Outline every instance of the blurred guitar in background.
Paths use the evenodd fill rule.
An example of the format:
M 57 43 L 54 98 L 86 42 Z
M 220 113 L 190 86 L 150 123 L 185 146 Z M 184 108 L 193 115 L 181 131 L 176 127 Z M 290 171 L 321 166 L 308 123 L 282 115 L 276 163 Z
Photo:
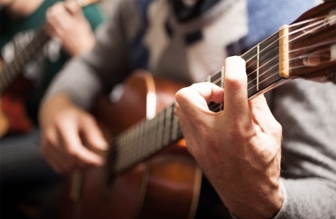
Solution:
M 0 70 L 1 68 L 0 77 L 0 138 L 7 134 L 26 133 L 31 129 L 33 124 L 26 111 L 25 104 L 26 97 L 33 86 L 31 81 L 23 76 L 23 68 L 28 62 L 34 59 L 44 46 L 50 39 L 43 26 L 41 27 L 30 42 L 22 49 L 18 52 L 11 62 L 7 63 L 3 63 L 0 59 Z M 77 0 L 77 3 L 82 7 L 98 2 L 100 0 Z

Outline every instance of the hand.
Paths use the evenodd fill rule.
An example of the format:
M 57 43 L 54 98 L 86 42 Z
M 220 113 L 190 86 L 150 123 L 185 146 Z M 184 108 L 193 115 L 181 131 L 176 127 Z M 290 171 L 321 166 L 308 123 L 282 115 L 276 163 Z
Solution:
M 195 158 L 229 210 L 240 218 L 270 218 L 276 214 L 281 207 L 283 199 L 283 195 L 280 186 L 280 169 L 282 128 L 272 115 L 263 94 L 248 102 L 247 96 L 247 79 L 244 60 L 238 57 L 231 57 L 225 60 L 225 80 L 224 84 L 225 90 L 210 83 L 199 83 L 180 90 L 176 95 L 176 115 L 178 116 L 188 149 Z M 224 99 L 224 110 L 216 113 L 209 110 L 207 103 L 212 102 L 222 103 Z
M 53 37 L 60 39 L 62 43 L 64 49 L 72 56 L 76 56 L 81 54 L 86 51 L 92 49 L 95 43 L 95 37 L 93 32 L 88 22 L 82 13 L 81 8 L 76 1 L 72 0 L 67 0 L 69 1 L 55 3 L 52 7 L 48 9 L 46 16 L 46 31 Z
M 94 119 L 91 115 L 72 104 L 65 96 L 55 96 L 42 105 L 40 110 L 39 119 L 41 130 L 41 138 L 42 152 L 45 158 L 57 173 L 66 173 L 78 169 L 87 168 L 93 166 L 99 166 L 103 164 L 104 160 L 103 156 L 99 155 L 106 151 L 107 147 L 107 143 L 104 138 Z

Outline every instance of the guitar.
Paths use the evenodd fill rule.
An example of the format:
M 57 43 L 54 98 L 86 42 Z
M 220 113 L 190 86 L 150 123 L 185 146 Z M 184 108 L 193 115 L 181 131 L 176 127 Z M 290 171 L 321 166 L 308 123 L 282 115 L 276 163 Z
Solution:
M 50 40 L 50 36 L 46 33 L 44 25 L 41 27 L 30 42 L 21 50 L 17 54 L 10 63 L 3 65 L 1 62 L 0 69 L 1 69 L 0 76 L 0 138 L 4 136 L 5 134 L 22 133 L 28 132 L 32 127 L 32 122 L 26 112 L 24 103 L 28 92 L 33 88 L 31 82 L 28 78 L 21 77 L 23 73 L 22 69 L 29 61 L 33 60 L 42 49 L 45 44 Z M 82 7 L 98 2 L 100 0 L 77 0 L 77 3 Z
M 147 73 L 135 73 L 125 82 L 125 89 L 119 101 L 112 104 L 104 100 L 96 112 L 97 120 L 107 124 L 112 124 L 109 129 L 112 140 L 106 158 L 106 165 L 101 168 L 95 168 L 72 174 L 67 180 L 64 199 L 63 218 L 119 218 L 193 218 L 196 210 L 200 191 L 200 171 L 195 162 L 186 151 L 183 140 L 183 135 L 174 112 L 174 95 L 176 90 L 183 85 L 171 84 L 161 78 L 154 77 Z M 274 34 L 242 55 L 246 62 L 248 78 L 248 94 L 249 100 L 253 98 L 298 77 L 332 82 L 336 84 L 336 1 L 328 1 L 306 12 L 290 25 L 284 25 Z M 208 81 L 223 87 L 223 69 L 208 76 Z M 220 111 L 224 107 L 220 104 L 213 104 L 208 107 L 214 111 Z M 188 175 L 192 177 L 183 178 Z

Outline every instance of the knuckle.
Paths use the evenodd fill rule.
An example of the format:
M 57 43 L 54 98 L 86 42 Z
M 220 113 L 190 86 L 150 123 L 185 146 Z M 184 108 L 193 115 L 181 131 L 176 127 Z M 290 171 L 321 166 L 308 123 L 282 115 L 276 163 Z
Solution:
M 273 125 L 273 129 L 271 130 L 273 130 L 273 134 L 276 135 L 280 135 L 281 137 L 282 133 L 283 129 L 282 130 L 282 125 L 277 121 L 275 121 Z
M 75 160 L 73 159 L 78 159 L 78 154 L 76 150 L 75 150 L 71 147 L 66 147 L 66 152 L 70 159 Z
M 179 102 L 184 101 L 184 100 L 186 97 L 187 89 L 189 88 L 184 88 L 180 89 L 175 95 L 175 98 L 177 102 Z
M 242 87 L 242 83 L 244 83 L 245 82 L 243 77 L 239 76 L 234 75 L 236 76 L 232 77 L 227 77 L 225 78 L 226 82 L 226 86 L 228 86 L 232 89 L 237 90 L 235 89 L 240 89 Z

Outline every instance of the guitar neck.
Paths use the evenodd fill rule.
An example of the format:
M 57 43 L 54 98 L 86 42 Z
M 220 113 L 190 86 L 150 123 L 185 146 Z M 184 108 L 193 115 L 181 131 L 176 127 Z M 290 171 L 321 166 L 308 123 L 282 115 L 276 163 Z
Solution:
M 316 18 L 300 20 L 296 21 L 293 25 L 281 27 L 279 31 L 275 33 L 245 53 L 241 56 L 246 62 L 246 69 L 248 81 L 248 97 L 251 99 L 262 93 L 264 93 L 296 77 L 310 78 L 318 76 L 328 79 L 335 77 L 336 67 L 336 47 L 336 14 L 329 14 L 330 8 L 336 8 L 336 2 L 328 2 L 312 10 L 320 16 Z M 144 120 L 125 132 L 115 137 L 111 143 L 107 161 L 108 174 L 110 179 L 138 163 L 157 153 L 168 146 L 183 138 L 182 132 L 174 112 L 175 105 L 173 104 L 165 109 L 151 120 Z M 213 74 L 208 76 L 207 81 L 224 88 L 224 72 L 223 68 Z M 210 104 L 209 109 L 216 112 L 223 109 L 223 104 Z M 311 16 L 311 11 L 306 12 Z M 304 75 L 299 74 L 304 71 Z
M 4 93 L 11 84 L 22 74 L 22 70 L 25 65 L 34 58 L 44 45 L 50 38 L 45 32 L 43 29 L 40 29 L 35 36 L 26 47 L 25 49 L 20 51 L 18 55 L 13 59 L 14 60 L 7 65 L 6 64 L 0 75 L 0 96 Z

